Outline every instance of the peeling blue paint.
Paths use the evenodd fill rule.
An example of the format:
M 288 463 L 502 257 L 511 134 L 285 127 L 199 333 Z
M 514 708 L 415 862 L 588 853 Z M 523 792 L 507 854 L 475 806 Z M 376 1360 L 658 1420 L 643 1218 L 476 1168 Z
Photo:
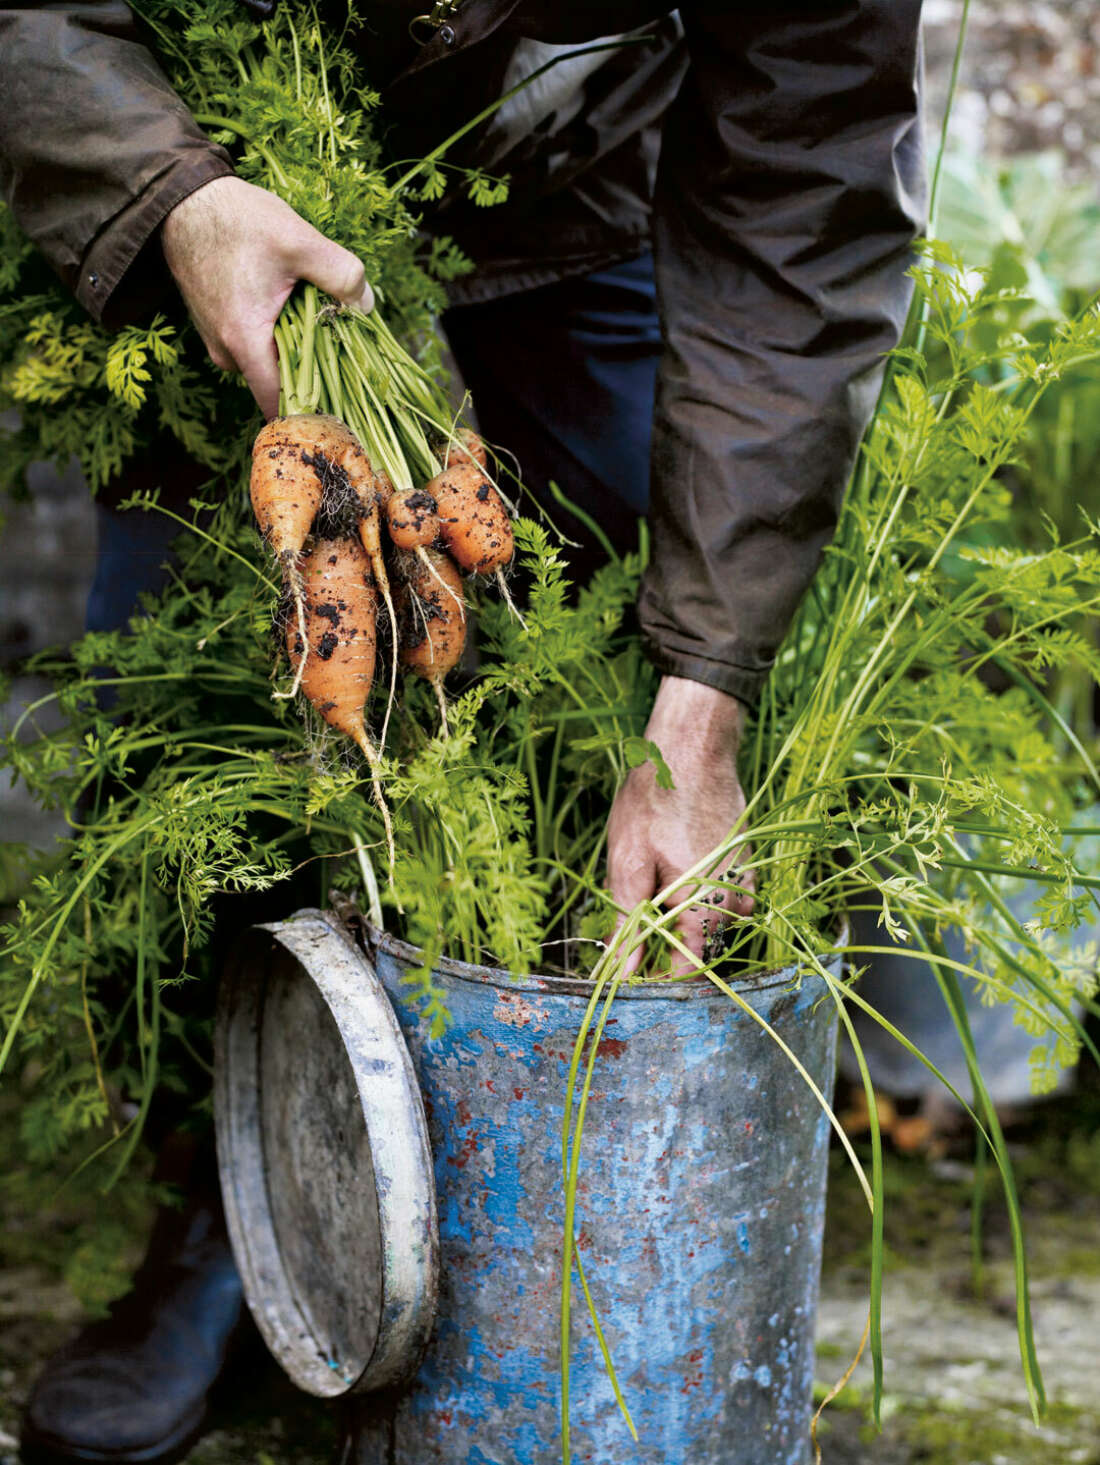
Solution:
M 693 992 L 629 988 L 617 1002 L 595 1065 L 583 1145 L 576 1224 L 579 1252 L 640 1438 L 635 1446 L 614 1400 L 579 1284 L 573 1286 L 571 1413 L 574 1461 L 728 1465 L 806 1465 L 827 1135 L 795 1072 L 762 1031 L 712 988 L 698 983 Z M 441 1254 L 439 1316 L 433 1341 L 411 1390 L 384 1415 L 368 1402 L 362 1406 L 354 1465 L 556 1465 L 560 1458 L 558 1333 L 562 1221 L 561 1132 L 567 1070 L 588 994 L 576 987 L 453 966 L 433 978 L 445 991 L 454 1022 L 439 1039 L 427 1041 L 404 987 L 401 949 L 388 941 L 371 954 L 398 1013 L 424 1093 L 435 1160 Z M 811 1011 L 824 986 L 810 977 L 793 993 L 786 981 L 740 990 L 793 1047 L 824 1090 L 831 1082 L 836 1025 L 830 1004 Z

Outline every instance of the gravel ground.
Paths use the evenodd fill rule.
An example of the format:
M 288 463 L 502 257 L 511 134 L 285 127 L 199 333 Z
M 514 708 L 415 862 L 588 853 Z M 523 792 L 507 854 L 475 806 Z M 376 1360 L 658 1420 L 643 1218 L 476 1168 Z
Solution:
M 1095 1321 L 1100 1301 L 1100 1234 L 1095 1162 L 1100 1159 L 1100 1102 L 1093 1090 L 1055 1101 L 1031 1119 L 1012 1147 L 1025 1214 L 1036 1344 L 1050 1407 L 1038 1426 L 1031 1419 L 1021 1370 L 1007 1212 L 992 1198 L 984 1227 L 982 1285 L 977 1291 L 970 1259 L 970 1202 L 973 1174 L 969 1163 L 894 1156 L 887 1161 L 887 1257 L 884 1290 L 884 1390 L 881 1433 L 868 1420 L 872 1370 L 865 1359 L 825 1419 L 821 1435 L 825 1465 L 1082 1465 L 1100 1465 L 1100 1404 L 1096 1390 Z M 834 1155 L 822 1296 L 818 1327 L 818 1377 L 831 1383 L 840 1377 L 857 1350 L 867 1318 L 867 1254 L 860 1197 L 839 1155 Z

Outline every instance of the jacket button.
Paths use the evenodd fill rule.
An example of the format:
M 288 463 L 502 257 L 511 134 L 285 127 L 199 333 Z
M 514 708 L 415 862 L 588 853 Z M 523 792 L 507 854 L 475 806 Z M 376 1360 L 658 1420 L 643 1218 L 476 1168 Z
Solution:
M 456 34 L 453 27 L 449 25 L 445 25 L 440 28 L 438 33 L 444 45 L 451 48 L 455 44 L 456 38 Z
M 90 287 L 94 289 L 98 287 L 99 281 L 98 273 L 95 272 L 91 272 L 88 277 L 88 283 Z

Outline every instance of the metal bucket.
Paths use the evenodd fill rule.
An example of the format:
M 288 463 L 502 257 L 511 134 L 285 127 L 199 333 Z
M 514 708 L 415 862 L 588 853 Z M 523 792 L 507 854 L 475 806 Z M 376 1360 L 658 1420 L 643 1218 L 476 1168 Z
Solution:
M 640 1440 L 635 1445 L 614 1399 L 580 1287 L 574 1283 L 570 1419 L 574 1460 L 677 1465 L 801 1465 L 807 1459 L 815 1319 L 823 1234 L 828 1124 L 808 1087 L 769 1035 L 704 980 L 622 988 L 600 1043 L 583 1137 L 576 1230 L 582 1264 Z M 560 1460 L 559 1307 L 563 1210 L 561 1131 L 569 1063 L 592 987 L 564 979 L 526 977 L 444 960 L 433 974 L 454 1019 L 440 1039 L 429 1040 L 402 978 L 422 963 L 418 950 L 370 932 L 365 951 L 394 1006 L 420 1083 L 434 1160 L 440 1247 L 438 1309 L 433 1339 L 409 1389 L 357 1400 L 350 1460 L 366 1465 L 551 1465 Z M 835 1010 L 820 979 L 787 969 L 736 988 L 790 1045 L 823 1091 L 831 1093 L 836 1037 Z

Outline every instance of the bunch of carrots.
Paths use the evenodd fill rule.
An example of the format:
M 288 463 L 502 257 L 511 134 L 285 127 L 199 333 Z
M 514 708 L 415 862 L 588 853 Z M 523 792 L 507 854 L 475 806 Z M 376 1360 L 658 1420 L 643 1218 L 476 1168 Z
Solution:
M 392 849 L 392 831 L 379 780 L 380 746 L 384 744 L 398 666 L 427 680 L 435 691 L 446 730 L 445 678 L 461 659 L 467 634 L 463 575 L 495 575 L 507 597 L 503 573 L 514 550 L 509 511 L 489 473 L 485 446 L 471 429 L 454 427 L 447 399 L 390 332 L 380 316 L 322 303 L 311 285 L 288 303 L 276 327 L 282 385 L 279 416 L 264 426 L 254 442 L 250 485 L 253 511 L 281 572 L 288 605 L 286 647 L 294 677 L 288 698 L 301 691 L 325 721 L 352 739 L 365 755 Z M 366 711 L 377 660 L 377 617 L 384 605 L 393 645 L 390 697 L 378 747 L 367 732 Z

